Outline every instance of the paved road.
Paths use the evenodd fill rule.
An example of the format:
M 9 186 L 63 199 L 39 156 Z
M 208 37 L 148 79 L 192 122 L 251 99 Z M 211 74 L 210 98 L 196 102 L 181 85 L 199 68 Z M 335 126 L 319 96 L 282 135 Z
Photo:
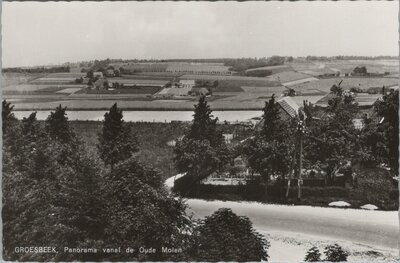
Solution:
M 277 230 L 316 235 L 355 242 L 376 247 L 389 248 L 395 249 L 399 247 L 399 220 L 397 211 L 372 211 L 353 209 L 329 208 L 302 206 L 293 206 L 273 205 L 245 202 L 235 202 L 207 201 L 195 199 L 189 199 L 187 202 L 191 211 L 195 217 L 200 218 L 211 214 L 219 208 L 225 207 L 230 208 L 239 215 L 243 215 L 249 217 L 253 223 L 255 228 L 260 231 Z

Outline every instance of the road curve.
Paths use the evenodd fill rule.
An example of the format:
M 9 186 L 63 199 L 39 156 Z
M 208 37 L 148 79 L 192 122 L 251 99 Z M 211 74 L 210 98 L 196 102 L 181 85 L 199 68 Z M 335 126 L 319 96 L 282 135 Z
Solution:
M 317 235 L 342 240 L 346 240 L 376 247 L 388 248 L 395 249 L 399 248 L 399 220 L 397 211 L 371 211 L 355 209 L 329 208 L 305 206 L 288 206 L 282 205 L 264 204 L 253 202 L 208 201 L 196 199 L 186 199 L 189 208 L 189 212 L 192 212 L 194 217 L 199 218 L 212 214 L 213 212 L 222 207 L 231 208 L 236 214 L 249 217 L 257 230 L 262 231 L 274 230 L 289 231 L 306 234 Z

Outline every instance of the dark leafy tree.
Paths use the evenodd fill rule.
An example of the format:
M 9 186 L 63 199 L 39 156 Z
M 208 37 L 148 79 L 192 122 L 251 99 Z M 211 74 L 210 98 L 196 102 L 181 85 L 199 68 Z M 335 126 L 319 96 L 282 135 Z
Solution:
M 94 78 L 94 74 L 93 70 L 89 70 L 86 75 L 86 77 L 90 79 L 91 80 L 95 79 Z
M 304 261 L 309 262 L 320 262 L 321 260 L 321 254 L 317 247 L 314 246 L 308 250 L 306 255 Z
M 9 126 L 17 120 L 12 112 L 14 106 L 10 104 L 12 103 L 5 101 L 7 100 L 3 100 L 2 105 L 2 127 L 3 135 L 6 133 Z
M 399 118 L 398 114 L 399 108 L 399 90 L 393 91 L 392 89 L 388 94 L 384 95 L 382 100 L 377 101 L 375 104 L 376 111 L 378 115 L 382 118 L 379 130 L 383 132 L 385 136 L 385 144 L 388 150 L 387 160 L 390 167 L 394 174 L 398 174 L 399 164 L 399 153 L 398 149 L 399 143 Z
M 267 199 L 267 193 L 268 183 L 271 177 L 280 177 L 284 178 L 289 172 L 295 148 L 295 119 L 285 121 L 281 119 L 279 105 L 275 100 L 274 96 L 265 104 L 263 118 L 260 129 L 252 139 L 248 140 L 243 147 L 243 153 L 253 171 L 260 173 L 265 190 L 265 199 Z
M 41 136 L 30 136 L 30 144 L 19 148 L 19 152 L 10 150 L 11 148 L 4 145 L 3 190 L 3 212 L 4 255 L 8 260 L 53 261 L 85 260 L 83 254 L 76 255 L 63 252 L 63 247 L 78 247 L 84 244 L 94 244 L 99 241 L 105 219 L 101 216 L 103 207 L 99 191 L 98 182 L 100 178 L 98 169 L 99 165 L 93 161 L 81 143 L 71 144 L 62 142 L 48 136 L 46 132 L 39 130 L 41 126 L 36 127 L 33 114 L 23 122 L 23 129 L 13 131 L 22 137 L 23 132 L 31 135 L 35 132 Z M 60 252 L 56 254 L 19 254 L 13 249 L 17 246 L 30 246 L 34 244 L 52 244 Z
M 352 75 L 360 76 L 364 76 L 368 75 L 367 68 L 365 66 L 362 66 L 354 68 L 353 73 L 352 71 Z
M 50 112 L 50 114 L 46 120 L 46 130 L 52 139 L 58 140 L 59 141 L 63 143 L 68 143 L 72 141 L 75 136 L 74 132 L 72 130 L 69 125 L 68 120 L 68 118 L 66 112 L 66 107 L 62 108 L 61 103 L 55 110 L 54 112 Z
M 163 181 L 161 175 L 156 171 L 150 167 L 144 165 L 131 158 L 118 164 L 106 177 L 104 188 L 107 200 L 110 200 L 107 207 L 108 213 L 109 223 L 106 230 L 107 241 L 106 245 L 113 247 L 117 246 L 126 247 L 128 243 L 129 246 L 135 248 L 140 247 L 155 248 L 157 253 L 151 254 L 136 253 L 126 254 L 109 255 L 106 259 L 115 260 L 144 261 L 181 260 L 187 260 L 187 258 L 182 258 L 191 242 L 186 241 L 191 237 L 186 234 L 191 232 L 191 222 L 185 213 L 186 206 L 179 200 L 174 199 L 163 186 Z M 162 252 L 162 247 L 177 248 L 184 250 L 184 253 L 175 255 L 169 255 Z
M 136 137 L 132 135 L 131 131 L 129 127 L 123 120 L 123 115 L 122 110 L 118 109 L 116 102 L 111 108 L 109 112 L 105 113 L 104 118 L 102 131 L 99 135 L 99 141 L 98 148 L 101 158 L 105 164 L 113 166 L 119 162 L 130 158 L 134 153 L 138 151 L 138 145 Z
M 222 132 L 217 129 L 217 118 L 213 119 L 212 112 L 206 101 L 204 95 L 199 99 L 199 103 L 195 107 L 193 122 L 190 128 L 186 133 L 182 141 L 178 141 L 174 149 L 175 158 L 174 159 L 177 170 L 182 173 L 185 173 L 192 183 L 191 188 L 198 184 L 201 180 L 222 169 L 222 167 L 230 160 L 230 154 L 223 137 Z
M 357 139 L 357 133 L 352 121 L 358 109 L 357 105 L 354 101 L 354 96 L 350 93 L 345 91 L 337 90 L 332 98 L 328 101 L 328 107 L 321 117 L 311 120 L 312 124 L 308 126 L 305 134 L 304 151 L 305 159 L 309 165 L 315 163 L 322 163 L 322 168 L 326 172 L 327 183 L 333 183 L 335 173 L 344 163 L 358 159 L 355 153 Z
M 267 261 L 269 257 L 268 253 L 269 243 L 263 236 L 255 231 L 250 220 L 246 217 L 238 216 L 229 209 L 225 208 L 221 208 L 203 221 L 196 229 L 196 237 L 194 257 L 197 261 L 215 262 L 216 261 L 231 262 L 260 261 Z
M 25 116 L 22 120 L 22 130 L 23 134 L 27 136 L 31 135 L 35 136 L 34 135 L 38 133 L 40 129 L 39 124 L 37 121 L 36 114 L 36 112 L 32 112 L 27 118 Z
M 324 252 L 326 259 L 325 257 L 325 261 L 334 262 L 343 262 L 347 261 L 348 253 L 345 251 L 344 251 L 342 247 L 337 244 L 333 244 L 335 245 L 330 245 L 326 247 Z

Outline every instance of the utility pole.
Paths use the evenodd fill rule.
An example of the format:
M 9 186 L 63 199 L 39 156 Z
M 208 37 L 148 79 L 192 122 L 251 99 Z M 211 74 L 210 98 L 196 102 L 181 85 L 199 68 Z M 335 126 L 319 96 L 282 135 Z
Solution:
M 301 186 L 303 182 L 302 179 L 302 157 L 303 145 L 303 141 L 304 125 L 303 120 L 300 120 L 298 124 L 299 142 L 299 159 L 298 184 L 298 199 L 300 202 L 301 198 Z

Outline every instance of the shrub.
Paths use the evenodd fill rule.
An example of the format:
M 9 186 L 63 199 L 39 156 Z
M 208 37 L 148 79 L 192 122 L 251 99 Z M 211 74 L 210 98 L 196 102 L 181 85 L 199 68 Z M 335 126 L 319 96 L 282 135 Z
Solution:
M 270 246 L 268 241 L 261 235 L 254 230 L 251 222 L 247 217 L 239 216 L 234 213 L 228 208 L 221 208 L 205 219 L 197 228 L 198 237 L 195 244 L 194 257 L 197 261 L 207 261 L 211 262 L 218 261 L 236 261 L 240 262 L 247 261 L 255 261 L 268 260 L 268 255 L 267 250 Z
M 335 245 L 330 245 L 326 247 L 324 253 L 326 257 L 325 261 L 336 262 L 340 262 L 347 261 L 348 252 L 344 251 L 342 247 L 337 244 L 333 244 Z
M 314 246 L 308 250 L 306 255 L 304 261 L 309 262 L 316 262 L 321 261 L 321 254 L 317 247 Z

